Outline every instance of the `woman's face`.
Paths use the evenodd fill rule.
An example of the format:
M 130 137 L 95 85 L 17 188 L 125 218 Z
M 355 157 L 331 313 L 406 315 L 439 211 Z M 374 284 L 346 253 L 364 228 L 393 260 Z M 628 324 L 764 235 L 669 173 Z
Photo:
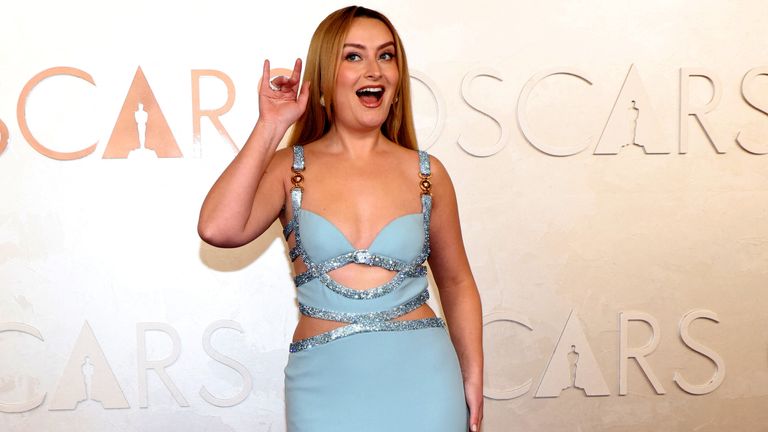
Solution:
M 387 117 L 398 86 L 399 72 L 393 35 L 384 23 L 378 20 L 369 18 L 355 18 L 345 40 L 338 69 L 334 96 L 335 122 L 346 127 L 361 130 L 378 128 L 383 124 Z

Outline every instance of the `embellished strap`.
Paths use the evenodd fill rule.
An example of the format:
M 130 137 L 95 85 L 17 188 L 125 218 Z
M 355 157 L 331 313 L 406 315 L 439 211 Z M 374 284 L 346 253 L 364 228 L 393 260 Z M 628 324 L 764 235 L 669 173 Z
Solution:
M 431 181 L 431 169 L 429 156 L 426 152 L 419 150 L 419 170 L 422 207 L 423 222 L 425 234 L 424 239 L 424 243 L 421 254 L 418 259 L 422 262 L 426 261 L 431 251 L 430 246 L 430 228 L 432 201 L 431 190 L 432 186 Z
M 283 234 L 285 239 L 287 240 L 290 234 L 295 228 L 296 223 L 296 219 L 292 218 L 291 218 L 283 229 Z
M 426 275 L 426 269 L 421 262 L 405 263 L 401 261 L 389 267 L 382 265 L 377 266 L 385 269 L 398 272 L 391 281 L 377 287 L 366 290 L 359 290 L 347 288 L 342 285 L 335 282 L 326 273 L 344 266 L 352 261 L 341 261 L 329 260 L 320 264 L 312 263 L 302 247 L 298 246 L 291 249 L 289 253 L 291 260 L 293 261 L 300 256 L 308 267 L 308 270 L 294 277 L 294 282 L 297 287 L 317 278 L 331 290 L 346 297 L 358 299 L 367 298 L 376 298 L 389 292 L 396 287 L 397 283 L 401 282 L 408 277 L 420 277 Z
M 428 153 L 419 149 L 418 153 L 419 157 L 419 164 L 420 174 L 427 176 L 431 175 L 430 162 Z
M 389 309 L 383 311 L 363 313 L 347 312 L 339 312 L 320 308 L 299 303 L 299 309 L 302 314 L 310 317 L 333 321 L 348 323 L 367 323 L 383 321 L 387 321 L 404 315 L 414 310 L 427 302 L 430 296 L 426 287 L 421 292 L 401 304 Z
M 352 251 L 327 260 L 320 263 L 313 263 L 308 270 L 313 270 L 315 274 L 326 273 L 351 263 L 362 264 L 383 268 L 392 271 L 400 271 L 409 268 L 412 264 L 405 261 L 383 255 L 370 253 L 367 249 L 361 249 Z M 303 249 L 299 246 L 295 246 L 291 251 L 295 250 L 299 257 Z
M 289 254 L 289 255 L 291 262 L 295 261 L 299 256 L 301 256 L 305 255 L 304 249 L 301 245 L 297 245 L 290 249 Z
M 287 240 L 290 234 L 295 231 L 297 239 L 296 244 L 299 245 L 298 236 L 298 214 L 301 207 L 303 189 L 300 187 L 295 187 L 291 189 L 291 194 L 292 216 L 286 225 L 283 230 L 283 234 L 286 240 Z
M 337 339 L 360 333 L 387 331 L 397 331 L 414 330 L 426 328 L 431 328 L 446 327 L 446 323 L 442 318 L 436 317 L 409 320 L 387 321 L 381 321 L 366 323 L 355 323 L 344 326 L 307 338 L 291 343 L 289 349 L 291 353 L 297 352 L 328 343 Z
M 293 186 L 291 190 L 292 210 L 292 217 L 283 229 L 283 234 L 286 240 L 287 240 L 289 236 L 296 228 L 298 224 L 297 219 L 298 211 L 301 206 L 301 202 L 303 189 L 303 182 L 304 178 L 301 172 L 305 169 L 305 165 L 303 147 L 299 145 L 294 145 L 293 149 L 292 174 L 291 179 Z
M 420 181 L 419 185 L 423 195 L 431 195 L 431 170 L 429 156 L 426 152 L 420 150 L 418 151 L 419 157 L 419 173 Z
M 300 242 L 300 234 L 296 231 L 299 238 L 296 246 L 290 250 L 289 255 L 292 261 L 301 256 L 308 270 L 294 277 L 294 282 L 297 287 L 317 278 L 327 287 L 337 293 L 349 298 L 360 299 L 376 298 L 386 294 L 393 290 L 408 277 L 420 277 L 426 275 L 426 268 L 422 265 L 429 255 L 429 234 L 428 230 L 430 205 L 426 204 L 424 216 L 425 233 L 424 242 L 420 254 L 413 260 L 408 262 L 378 254 L 373 254 L 364 249 L 349 252 L 319 263 L 314 263 L 307 255 Z M 331 279 L 326 273 L 351 263 L 364 264 L 398 272 L 390 281 L 377 287 L 366 290 L 359 290 L 347 288 Z
M 432 197 L 430 194 L 421 194 L 422 206 L 422 213 L 424 229 L 424 241 L 421 254 L 417 259 L 422 262 L 426 261 L 429 256 L 431 251 L 430 244 L 431 219 Z
M 403 283 L 406 278 L 415 278 L 427 276 L 427 269 L 424 265 L 398 272 L 390 281 L 371 289 L 361 290 L 349 288 L 337 282 L 326 274 L 322 274 L 318 278 L 328 289 L 347 298 L 358 300 L 366 300 L 381 297 L 393 291 Z
M 293 145 L 293 159 L 292 170 L 295 172 L 302 172 L 305 168 L 305 164 L 303 146 L 299 145 Z

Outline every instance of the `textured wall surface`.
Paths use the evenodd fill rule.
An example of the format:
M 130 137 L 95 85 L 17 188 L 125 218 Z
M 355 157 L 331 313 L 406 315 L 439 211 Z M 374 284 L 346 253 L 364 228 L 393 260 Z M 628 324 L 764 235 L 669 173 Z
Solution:
M 412 71 L 420 143 L 447 166 L 456 185 L 465 240 L 488 322 L 485 328 L 487 432 L 518 431 L 762 431 L 768 421 L 768 294 L 765 289 L 768 255 L 768 169 L 768 46 L 765 42 L 768 7 L 765 2 L 671 1 L 617 2 L 548 0 L 539 2 L 476 1 L 453 4 L 432 0 L 423 2 L 375 1 L 367 5 L 388 14 L 404 38 Z M 202 244 L 195 231 L 201 199 L 236 151 L 208 117 L 202 117 L 197 135 L 194 112 L 221 108 L 220 123 L 236 144 L 245 140 L 257 116 L 256 89 L 263 58 L 269 57 L 274 67 L 288 67 L 305 52 L 313 29 L 326 14 L 345 3 L 300 1 L 288 10 L 273 2 L 18 1 L 0 7 L 0 413 L 0 431 L 285 431 L 282 379 L 290 337 L 298 317 L 286 250 L 277 224 L 252 244 L 229 251 Z M 121 127 L 139 127 L 138 99 L 149 117 L 146 160 L 124 155 L 139 142 L 119 140 Z M 28 86 L 37 74 L 54 67 L 77 68 L 68 75 L 55 75 Z

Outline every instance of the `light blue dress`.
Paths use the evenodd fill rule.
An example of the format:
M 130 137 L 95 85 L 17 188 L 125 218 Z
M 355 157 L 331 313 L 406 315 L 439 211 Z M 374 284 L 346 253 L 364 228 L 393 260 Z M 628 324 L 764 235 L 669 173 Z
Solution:
M 349 324 L 330 331 L 291 343 L 289 357 L 285 372 L 287 432 L 467 432 L 468 412 L 458 360 L 443 320 L 437 317 L 409 320 L 392 320 L 423 305 L 428 298 L 425 261 L 429 255 L 429 230 L 431 203 L 428 180 L 430 173 L 429 156 L 419 151 L 420 171 L 422 182 L 422 212 L 397 217 L 385 226 L 367 249 L 356 250 L 336 226 L 320 215 L 301 208 L 304 161 L 303 146 L 294 146 L 294 187 L 291 192 L 293 215 L 283 230 L 286 239 L 293 233 L 296 245 L 290 251 L 291 260 L 301 258 L 309 269 L 295 277 L 300 312 L 305 315 Z M 328 276 L 328 272 L 351 263 L 381 267 L 396 272 L 389 282 L 371 289 L 357 290 L 343 286 Z

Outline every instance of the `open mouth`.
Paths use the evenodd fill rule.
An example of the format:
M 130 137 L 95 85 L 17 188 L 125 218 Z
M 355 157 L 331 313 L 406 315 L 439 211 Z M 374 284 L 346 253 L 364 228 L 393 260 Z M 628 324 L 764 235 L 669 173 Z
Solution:
M 364 105 L 370 107 L 374 107 L 378 106 L 384 93 L 384 87 L 365 87 L 356 91 L 356 94 L 363 104 Z

